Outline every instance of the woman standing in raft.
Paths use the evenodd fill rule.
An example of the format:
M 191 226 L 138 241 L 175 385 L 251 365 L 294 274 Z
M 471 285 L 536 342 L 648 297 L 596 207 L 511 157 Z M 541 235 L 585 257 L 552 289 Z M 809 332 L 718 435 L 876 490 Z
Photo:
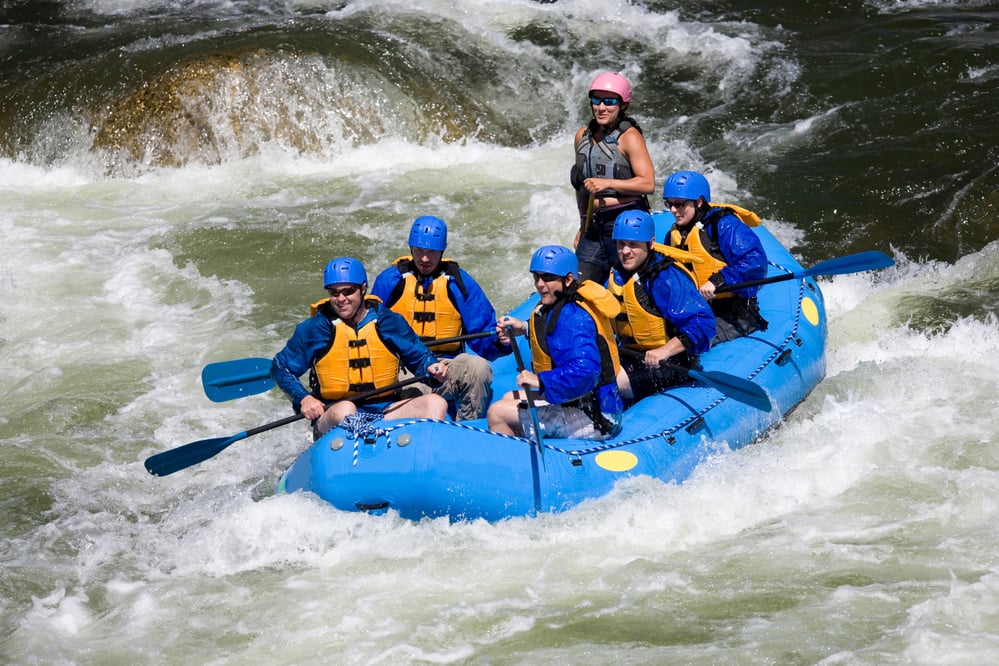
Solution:
M 625 77 L 617 73 L 606 72 L 599 75 L 592 82 L 588 93 L 593 119 L 576 133 L 574 142 L 575 158 L 570 180 L 576 190 L 580 219 L 580 226 L 574 243 L 580 271 L 578 281 L 591 280 L 600 284 L 606 283 L 611 268 L 617 261 L 616 246 L 612 236 L 614 221 L 622 211 L 634 209 L 650 212 L 650 207 L 646 196 L 655 190 L 654 168 L 640 126 L 627 113 L 632 97 L 631 86 Z

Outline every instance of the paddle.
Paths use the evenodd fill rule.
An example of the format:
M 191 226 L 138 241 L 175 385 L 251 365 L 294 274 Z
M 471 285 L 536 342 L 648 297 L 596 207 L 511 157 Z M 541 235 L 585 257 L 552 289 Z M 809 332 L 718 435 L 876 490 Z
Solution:
M 543 438 L 537 411 L 530 388 L 527 385 L 523 386 L 535 433 L 536 433 L 536 442 L 538 451 L 542 458 L 544 457 L 543 444 Z M 512 326 L 507 326 L 506 330 L 511 339 L 511 346 L 514 354 L 518 372 L 525 371 L 525 365 Z
M 595 195 L 592 193 L 590 193 L 588 199 L 588 203 L 586 215 L 583 227 L 583 233 L 585 234 L 589 227 L 592 220 L 594 209 L 594 205 Z
M 716 289 L 716 293 L 722 293 L 777 282 L 794 279 L 799 279 L 821 275 L 834 275 L 845 274 L 890 267 L 895 261 L 880 251 L 866 251 L 821 262 L 809 269 L 730 285 L 722 285 Z
M 228 437 L 211 438 L 192 442 L 154 455 L 146 459 L 145 466 L 150 475 L 165 476 L 186 468 L 213 457 L 235 442 L 266 431 L 280 427 L 304 418 L 302 414 L 293 415 Z M 428 375 L 419 375 L 386 386 L 361 393 L 348 399 L 354 401 L 363 400 L 373 396 L 427 380 Z
M 772 410 L 772 404 L 766 392 L 757 384 L 734 375 L 717 371 L 701 371 L 688 368 L 665 360 L 660 362 L 661 366 L 673 368 L 689 378 L 713 388 L 733 399 L 761 410 L 768 412 Z M 644 358 L 644 352 L 622 347 L 618 351 L 635 358 Z
M 212 402 L 223 402 L 265 392 L 274 387 L 274 383 L 270 376 L 271 359 L 258 357 L 218 362 L 206 365 L 202 372 L 202 384 L 206 395 Z M 495 335 L 495 331 L 484 331 L 424 342 L 429 347 L 487 337 Z

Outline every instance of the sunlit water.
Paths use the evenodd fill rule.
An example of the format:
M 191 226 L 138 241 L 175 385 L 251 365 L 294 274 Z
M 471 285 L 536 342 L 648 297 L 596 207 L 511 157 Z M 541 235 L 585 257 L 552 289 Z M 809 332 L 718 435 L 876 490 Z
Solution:
M 622 3 L 436 3 L 415 10 L 396 3 L 216 3 L 102 2 L 62 6 L 74 49 L 6 63 L 5 109 L 36 109 L 20 124 L 8 119 L 0 168 L 0 503 L 0 663 L 133 663 L 984 664 L 999 660 L 999 587 L 995 550 L 999 520 L 999 359 L 999 243 L 994 242 L 995 145 L 994 81 L 999 61 L 987 3 L 868 3 L 849 17 L 834 3 L 811 8 L 841 29 L 808 40 L 808 12 L 790 7 L 781 27 L 763 9 L 722 15 L 710 6 L 649 10 Z M 897 259 L 894 269 L 821 280 L 831 324 L 827 379 L 764 441 L 732 453 L 724 446 L 681 487 L 641 477 L 566 514 L 500 522 L 419 522 L 338 512 L 310 495 L 272 496 L 279 475 L 310 442 L 301 422 L 241 441 L 210 461 L 164 478 L 149 477 L 141 462 L 153 453 L 203 438 L 233 434 L 291 413 L 277 391 L 220 405 L 206 400 L 198 379 L 206 362 L 274 354 L 321 293 L 320 268 L 330 257 L 351 253 L 376 270 L 404 252 L 404 229 L 417 214 L 438 214 L 452 226 L 449 253 L 476 276 L 502 313 L 531 291 L 526 262 L 538 244 L 571 242 L 575 221 L 567 179 L 572 131 L 585 119 L 575 99 L 617 44 L 622 69 L 641 80 L 639 112 L 661 177 L 676 167 L 706 168 L 717 196 L 759 209 L 769 229 L 810 263 L 854 251 L 879 248 Z M 92 150 L 95 127 L 86 116 L 131 77 L 157 80 L 154 59 L 183 63 L 185 43 L 196 52 L 289 49 L 298 41 L 318 56 L 262 58 L 258 72 L 204 88 L 213 140 L 170 144 L 181 165 L 157 165 L 159 129 L 139 134 L 148 150 L 140 157 Z M 963 73 L 939 70 L 940 87 L 913 80 L 927 101 L 911 107 L 918 117 L 966 98 L 964 123 L 991 121 L 992 133 L 969 134 L 955 145 L 947 114 L 910 133 L 893 95 L 862 94 L 868 71 L 837 71 L 835 80 L 814 81 L 820 51 L 864 53 L 879 39 L 900 59 L 911 30 Z M 29 80 L 90 57 L 104 64 L 141 53 L 139 74 L 124 67 L 104 82 L 94 66 L 80 93 L 67 84 L 50 108 Z M 0 48 L 24 57 L 29 31 L 8 16 Z M 261 117 L 235 124 L 224 90 L 243 91 Z M 322 45 L 344 32 L 357 52 L 341 61 Z M 909 162 L 873 156 L 878 146 L 935 158 Z M 373 88 L 382 92 L 350 112 L 344 100 Z M 842 134 L 855 115 L 868 123 L 864 138 Z M 681 92 L 696 100 L 685 115 L 671 101 Z M 104 31 L 108 53 L 79 36 Z M 863 18 L 882 32 L 847 30 Z M 912 63 L 874 64 L 901 75 Z M 73 94 L 93 108 L 80 113 Z

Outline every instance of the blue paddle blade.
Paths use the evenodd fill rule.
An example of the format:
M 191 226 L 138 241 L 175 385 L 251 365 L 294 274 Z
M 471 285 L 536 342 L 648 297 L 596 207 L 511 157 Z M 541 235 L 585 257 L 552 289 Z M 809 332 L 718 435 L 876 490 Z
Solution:
M 688 369 L 687 373 L 690 378 L 701 382 L 712 387 L 731 398 L 765 412 L 771 411 L 773 406 L 768 395 L 760 386 L 752 382 L 727 373 L 712 371 L 699 371 Z
M 854 273 L 891 267 L 895 263 L 893 259 L 882 252 L 876 251 L 866 251 L 821 262 L 811 268 L 799 273 L 809 276 L 823 275 L 827 276 Z
M 270 374 L 272 360 L 268 358 L 246 358 L 209 364 L 202 370 L 202 382 L 206 396 L 214 402 L 223 402 L 268 391 L 275 386 Z
M 145 466 L 149 473 L 158 476 L 165 476 L 194 465 L 210 458 L 216 455 L 234 443 L 254 435 L 286 425 L 302 419 L 303 415 L 299 413 L 281 419 L 228 437 L 219 437 L 196 441 L 153 455 L 146 459 Z M 410 382 L 426 380 L 426 376 L 421 376 L 406 381 Z
M 248 434 L 244 432 L 233 436 L 207 439 L 194 442 L 156 454 L 146 459 L 144 465 L 149 473 L 156 476 L 165 476 L 208 459 L 216 455 L 233 443 L 245 438 Z

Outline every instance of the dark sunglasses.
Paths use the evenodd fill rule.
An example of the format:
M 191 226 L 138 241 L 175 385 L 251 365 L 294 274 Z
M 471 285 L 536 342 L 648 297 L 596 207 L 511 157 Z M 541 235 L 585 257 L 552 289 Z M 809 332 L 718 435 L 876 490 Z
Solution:
M 608 97 L 590 96 L 590 101 L 591 105 L 596 106 L 603 104 L 610 107 L 617 106 L 621 102 L 620 98 L 614 97 Z
M 676 208 L 681 208 L 693 202 L 689 199 L 665 199 L 664 203 L 667 209 Z
M 535 281 L 542 280 L 540 281 L 548 282 L 561 281 L 564 277 L 555 274 L 547 273 L 533 272 L 532 276 Z
M 351 296 L 358 291 L 359 287 L 354 285 L 350 285 L 342 288 L 330 288 L 327 290 L 332 299 L 342 295 L 347 297 Z

